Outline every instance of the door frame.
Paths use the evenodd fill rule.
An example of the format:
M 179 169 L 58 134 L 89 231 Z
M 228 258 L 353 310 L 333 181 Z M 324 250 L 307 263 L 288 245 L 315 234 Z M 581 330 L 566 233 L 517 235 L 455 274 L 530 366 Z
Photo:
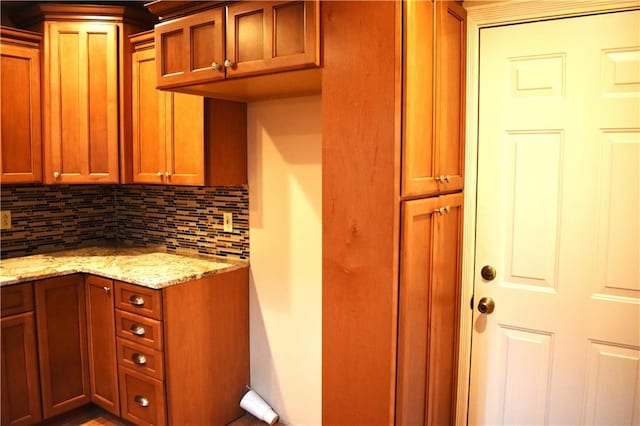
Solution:
M 636 0 L 585 0 L 563 0 L 545 1 L 533 0 L 519 1 L 515 0 L 497 1 L 472 1 L 466 0 L 463 5 L 467 11 L 467 27 L 466 124 L 466 130 L 464 210 L 461 305 L 459 358 L 456 415 L 459 424 L 467 424 L 468 414 L 473 310 L 470 305 L 474 287 L 475 264 L 477 173 L 478 147 L 479 67 L 479 41 L 480 29 L 500 25 L 532 22 L 544 19 L 552 19 L 640 9 L 640 3 Z

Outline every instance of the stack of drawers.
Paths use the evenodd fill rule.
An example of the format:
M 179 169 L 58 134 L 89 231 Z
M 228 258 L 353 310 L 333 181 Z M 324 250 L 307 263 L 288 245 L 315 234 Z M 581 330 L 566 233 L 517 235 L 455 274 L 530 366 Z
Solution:
M 115 281 L 115 310 L 121 413 L 121 417 L 137 424 L 150 425 L 166 425 L 166 408 L 164 374 L 163 331 L 162 291 Z

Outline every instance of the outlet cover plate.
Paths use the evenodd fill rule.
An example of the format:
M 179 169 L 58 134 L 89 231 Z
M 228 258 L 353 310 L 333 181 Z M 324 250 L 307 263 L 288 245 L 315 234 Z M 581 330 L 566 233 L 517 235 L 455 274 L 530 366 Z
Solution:
M 233 232 L 233 217 L 231 212 L 223 212 L 223 231 L 226 232 Z
M 0 213 L 0 230 L 8 230 L 12 228 L 11 211 L 7 210 L 2 210 Z

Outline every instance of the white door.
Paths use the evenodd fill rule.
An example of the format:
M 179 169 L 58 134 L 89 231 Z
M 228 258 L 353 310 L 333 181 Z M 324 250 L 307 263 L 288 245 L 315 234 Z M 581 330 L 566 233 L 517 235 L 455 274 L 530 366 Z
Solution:
M 469 424 L 506 425 L 580 425 L 640 425 L 640 12 L 633 11 L 482 29 L 480 35 L 480 73 L 477 224 L 474 295 L 476 307 L 482 297 L 494 299 L 496 309 L 489 315 L 474 311 L 469 417 Z M 496 279 L 482 279 L 480 270 L 487 264 L 496 268 Z

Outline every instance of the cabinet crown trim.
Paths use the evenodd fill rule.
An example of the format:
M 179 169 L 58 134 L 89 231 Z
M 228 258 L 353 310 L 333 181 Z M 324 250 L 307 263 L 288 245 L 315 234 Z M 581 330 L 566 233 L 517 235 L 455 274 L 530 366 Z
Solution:
M 140 25 L 151 26 L 157 21 L 155 17 L 143 9 L 136 8 L 118 5 L 86 5 L 64 4 L 37 3 L 24 9 L 16 10 L 11 17 L 16 24 L 22 27 L 30 27 L 43 21 L 48 21 L 63 20 L 67 22 L 72 21 L 85 21 L 119 23 L 138 24 Z

